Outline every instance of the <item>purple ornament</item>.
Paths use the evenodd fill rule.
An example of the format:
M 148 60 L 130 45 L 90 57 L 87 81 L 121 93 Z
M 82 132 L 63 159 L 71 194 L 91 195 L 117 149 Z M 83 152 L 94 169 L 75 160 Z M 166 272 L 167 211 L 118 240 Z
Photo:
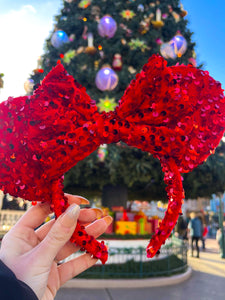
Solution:
M 171 45 L 173 49 L 175 54 L 179 57 L 180 57 L 186 52 L 187 48 L 187 42 L 185 38 L 180 34 L 178 34 L 174 36 L 170 42 Z
M 117 29 L 117 25 L 115 20 L 110 16 L 106 15 L 107 16 L 102 17 L 98 25 L 98 31 L 99 35 L 103 37 L 112 38 L 114 36 Z
M 103 67 L 103 68 L 99 70 L 96 76 L 95 82 L 98 89 L 102 91 L 106 91 L 106 90 L 110 91 L 114 89 L 117 86 L 118 82 L 118 77 L 116 73 L 109 67 Z

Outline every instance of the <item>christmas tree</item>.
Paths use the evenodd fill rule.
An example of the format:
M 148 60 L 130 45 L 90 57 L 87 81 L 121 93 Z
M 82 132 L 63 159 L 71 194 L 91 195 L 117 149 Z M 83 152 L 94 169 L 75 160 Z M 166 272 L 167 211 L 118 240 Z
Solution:
M 152 54 L 159 53 L 168 60 L 168 65 L 179 63 L 196 65 L 194 49 L 195 44 L 191 40 L 192 33 L 187 28 L 186 12 L 178 0 L 163 0 L 159 1 L 135 0 L 122 1 L 108 0 L 64 0 L 60 14 L 55 17 L 55 27 L 46 42 L 45 53 L 41 58 L 39 65 L 32 76 L 35 87 L 59 60 L 63 63 L 69 74 L 73 75 L 76 80 L 86 88 L 88 94 L 96 101 L 100 111 L 109 111 L 114 109 L 118 101 L 131 81 L 142 68 Z M 163 199 L 166 195 L 164 191 L 163 178 L 159 162 L 150 155 L 134 148 L 129 148 L 124 144 L 120 143 L 116 145 L 102 146 L 94 153 L 79 163 L 65 175 L 65 187 L 87 195 L 87 190 L 91 191 L 92 195 L 96 194 L 109 184 L 116 186 L 117 191 L 119 191 L 118 185 L 128 187 L 132 198 Z

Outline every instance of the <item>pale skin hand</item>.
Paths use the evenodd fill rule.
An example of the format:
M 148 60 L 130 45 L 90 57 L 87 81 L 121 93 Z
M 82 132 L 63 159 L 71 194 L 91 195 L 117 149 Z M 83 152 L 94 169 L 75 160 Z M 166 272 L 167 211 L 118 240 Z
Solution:
M 93 209 L 80 209 L 79 206 L 85 200 L 78 196 L 67 195 L 70 205 L 66 212 L 56 220 L 52 220 L 35 230 L 35 229 L 42 224 L 50 212 L 50 208 L 49 204 L 38 204 L 30 209 L 6 235 L 3 239 L 0 251 L 0 258 L 14 273 L 18 279 L 30 286 L 40 300 L 53 300 L 58 290 L 65 282 L 84 271 L 96 263 L 97 259 L 91 258 L 91 255 L 86 253 L 68 262 L 58 265 L 57 262 L 64 259 L 80 249 L 73 244 L 69 240 L 76 226 L 78 217 L 80 224 L 86 225 L 86 230 L 88 234 L 92 235 L 96 238 L 105 231 L 112 220 L 110 216 L 96 220 L 96 216 L 102 213 Z

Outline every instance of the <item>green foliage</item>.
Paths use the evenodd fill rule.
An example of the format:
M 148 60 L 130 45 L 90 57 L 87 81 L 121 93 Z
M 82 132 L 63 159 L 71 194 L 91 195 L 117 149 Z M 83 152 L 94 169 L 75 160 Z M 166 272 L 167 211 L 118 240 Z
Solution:
M 175 255 L 173 254 L 168 257 L 163 259 L 158 260 L 154 260 L 140 263 L 133 260 L 130 260 L 124 263 L 118 264 L 107 264 L 103 266 L 99 265 L 94 265 L 91 269 L 84 272 L 77 277 L 79 278 L 88 278 L 86 279 L 95 278 L 102 278 L 106 279 L 117 278 L 147 278 L 161 276 L 167 276 L 176 274 L 185 271 L 184 262 Z
M 194 170 L 190 173 L 184 175 L 184 186 L 186 197 L 193 199 L 197 197 L 206 197 L 210 198 L 213 193 L 223 193 L 225 189 L 225 143 L 221 141 L 220 145 L 218 147 L 215 152 L 215 154 L 210 156 L 205 163 L 201 165 Z
M 139 0 L 126 2 L 122 1 L 109 0 L 105 1 L 101 0 L 92 0 L 91 5 L 84 9 L 79 7 L 79 1 L 74 1 L 71 3 L 65 2 L 60 14 L 55 17 L 55 28 L 65 31 L 68 36 L 75 35 L 74 41 L 68 43 L 58 49 L 54 48 L 51 43 L 51 34 L 47 40 L 45 46 L 45 53 L 42 58 L 43 63 L 43 67 L 45 71 L 44 76 L 57 63 L 60 53 L 64 54 L 72 50 L 78 50 L 82 47 L 87 48 L 87 40 L 84 35 L 87 27 L 87 31 L 93 33 L 94 39 L 94 45 L 97 49 L 100 44 L 102 47 L 102 51 L 97 51 L 93 56 L 82 51 L 76 54 L 71 60 L 69 64 L 64 64 L 67 70 L 78 82 L 84 86 L 91 97 L 97 101 L 101 98 L 103 98 L 106 93 L 98 90 L 95 85 L 95 79 L 97 71 L 105 64 L 112 65 L 113 58 L 116 53 L 121 54 L 123 63 L 122 71 L 116 73 L 119 77 L 119 84 L 113 91 L 107 92 L 110 98 L 114 97 L 119 100 L 130 81 L 136 76 L 129 71 L 130 66 L 138 73 L 153 53 L 159 53 L 159 44 L 155 41 L 158 38 L 165 42 L 171 40 L 178 30 L 185 37 L 188 43 L 188 48 L 185 54 L 180 58 L 168 61 L 169 65 L 176 64 L 177 62 L 187 64 L 189 59 L 193 55 L 194 43 L 190 41 L 192 33 L 186 28 L 187 24 L 187 20 L 181 17 L 179 22 L 176 22 L 173 16 L 169 11 L 168 5 L 172 6 L 175 12 L 180 13 L 179 1 L 163 0 L 159 5 L 151 6 L 150 3 L 156 4 L 157 1 L 153 1 Z M 99 35 L 97 29 L 98 19 L 105 15 L 109 15 L 113 17 L 117 23 L 117 30 L 113 38 L 104 38 Z M 151 18 L 148 22 L 150 23 L 149 28 L 144 34 L 140 32 L 141 25 L 140 24 L 152 14 L 155 20 L 156 8 L 160 8 L 162 12 L 168 14 L 167 18 L 163 20 L 165 24 L 161 29 L 155 29 L 151 24 Z M 133 39 L 138 39 L 143 42 L 149 49 L 143 52 L 141 48 L 131 50 L 129 46 L 129 42 Z M 127 20 L 121 16 L 121 12 L 127 9 L 134 11 L 135 15 L 132 19 Z M 98 18 L 93 13 L 93 7 L 99 7 L 100 11 Z M 143 12 L 137 9 L 139 4 L 144 5 L 145 9 Z M 127 32 L 128 28 L 132 33 Z M 96 68 L 96 62 L 99 64 Z
M 175 14 L 181 15 L 180 0 L 165 0 L 161 1 L 151 0 L 122 1 L 114 0 L 93 0 L 87 8 L 79 8 L 80 1 L 62 1 L 62 6 L 60 12 L 55 18 L 55 26 L 45 44 L 45 52 L 41 60 L 44 73 L 36 73 L 31 77 L 37 85 L 56 63 L 60 58 L 60 54 L 68 54 L 69 60 L 62 61 L 69 74 L 73 75 L 76 80 L 86 88 L 89 95 L 98 102 L 100 98 L 110 97 L 119 100 L 130 82 L 141 69 L 151 55 L 160 51 L 160 45 L 156 42 L 158 38 L 164 42 L 169 42 L 178 31 L 184 36 L 188 44 L 188 49 L 183 56 L 174 60 L 168 58 L 168 65 L 179 63 L 188 64 L 188 59 L 192 57 L 195 44 L 191 40 L 192 34 L 187 27 L 188 21 L 182 17 L 177 21 L 169 9 L 169 4 Z M 127 186 L 129 199 L 166 200 L 165 186 L 163 182 L 163 176 L 159 162 L 149 154 L 133 148 L 132 149 L 122 144 L 118 145 L 108 145 L 108 154 L 103 162 L 99 161 L 96 151 L 79 163 L 65 175 L 65 190 L 71 192 L 80 192 L 85 196 L 99 196 L 103 186 L 107 184 L 118 184 Z M 204 164 L 189 174 L 184 174 L 184 185 L 187 197 L 193 198 L 203 195 L 210 196 L 212 192 L 224 190 L 224 173 L 224 158 L 217 153 Z M 116 71 L 120 81 L 113 91 L 102 92 L 96 88 L 95 81 L 96 74 L 104 64 L 112 65 L 113 59 L 116 52 L 122 56 L 122 71 Z M 117 30 L 113 38 L 104 38 L 99 35 L 97 30 L 98 22 L 105 15 L 111 15 L 117 23 Z M 51 44 L 51 37 L 54 31 L 59 29 L 65 31 L 70 38 L 74 36 L 73 40 L 57 49 Z M 164 26 L 157 30 L 150 22 L 156 19 L 156 11 L 158 7 L 163 14 L 167 14 L 167 18 L 163 18 Z M 94 37 L 94 45 L 97 50 L 95 54 L 89 54 L 84 51 L 88 45 L 86 33 L 92 33 Z M 121 16 L 121 12 L 127 9 L 131 10 L 136 14 L 132 19 L 127 20 Z M 132 40 L 140 41 L 141 46 L 129 47 Z M 138 9 L 139 5 L 144 5 L 144 11 Z M 99 14 L 93 13 L 93 8 L 97 8 Z M 143 25 L 146 20 L 149 25 L 143 29 Z M 101 46 L 102 50 L 97 49 Z

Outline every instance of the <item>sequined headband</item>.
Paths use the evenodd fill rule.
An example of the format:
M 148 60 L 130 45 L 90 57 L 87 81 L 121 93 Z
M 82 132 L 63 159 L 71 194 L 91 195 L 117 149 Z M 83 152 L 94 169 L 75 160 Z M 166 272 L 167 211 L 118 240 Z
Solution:
M 75 82 L 72 76 L 68 75 L 63 66 L 59 64 L 48 74 L 33 95 L 15 98 L 11 98 L 0 104 L 0 189 L 14 196 L 33 201 L 45 201 L 49 202 L 57 218 L 68 206 L 68 201 L 63 192 L 63 174 L 99 147 L 103 143 L 107 144 L 122 141 L 129 145 L 150 153 L 160 160 L 165 177 L 166 188 L 168 199 L 168 208 L 160 225 L 147 247 L 147 257 L 153 257 L 170 234 L 175 225 L 179 215 L 184 195 L 181 177 L 180 173 L 189 172 L 204 161 L 212 152 L 218 144 L 224 133 L 225 121 L 225 99 L 220 83 L 209 76 L 208 72 L 184 65 L 169 67 L 164 59 L 157 55 L 153 55 L 143 69 L 130 84 L 120 101 L 114 112 L 98 113 L 96 104 L 87 94 L 84 87 Z M 71 240 L 104 263 L 107 259 L 107 250 L 104 242 L 100 243 L 86 233 L 84 228 L 78 224 Z

